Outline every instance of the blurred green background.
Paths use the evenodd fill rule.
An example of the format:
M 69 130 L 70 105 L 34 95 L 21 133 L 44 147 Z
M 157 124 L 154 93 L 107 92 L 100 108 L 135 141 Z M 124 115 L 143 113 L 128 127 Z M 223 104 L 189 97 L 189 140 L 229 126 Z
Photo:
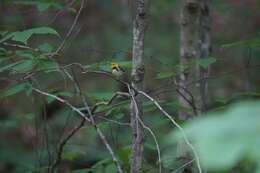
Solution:
M 211 76 L 208 80 L 209 84 L 210 104 L 212 111 L 226 108 L 231 103 L 243 100 L 254 99 L 260 97 L 260 82 L 259 77 L 260 51 L 259 42 L 255 44 L 252 40 L 260 38 L 260 0 L 217 0 L 210 3 L 212 23 L 211 33 L 212 37 L 212 57 L 217 61 L 211 65 Z M 56 156 L 57 148 L 60 139 L 64 138 L 71 129 L 80 122 L 80 117 L 66 107 L 52 100 L 39 96 L 30 97 L 24 91 L 8 97 L 2 97 L 0 101 L 0 172 L 6 173 L 31 172 L 44 172 Z M 135 12 L 135 0 L 89 0 L 63 50 L 55 59 L 59 64 L 64 65 L 76 62 L 98 69 L 109 71 L 109 64 L 114 61 L 129 67 L 131 63 L 132 33 L 132 22 Z M 145 90 L 159 101 L 171 115 L 175 116 L 178 111 L 177 95 L 171 82 L 171 77 L 178 74 L 180 35 L 180 22 L 181 1 L 175 0 L 150 0 L 148 4 L 149 18 L 145 38 L 145 49 L 144 58 L 146 70 L 145 77 Z M 56 30 L 60 36 L 47 35 L 35 35 L 29 39 L 28 45 L 33 48 L 42 48 L 48 52 L 56 49 L 67 33 L 80 6 L 80 1 L 76 1 L 72 6 L 68 6 L 71 1 L 47 0 L 32 1 L 20 0 L 0 0 L 0 33 L 20 31 L 43 26 L 47 26 Z M 69 141 L 65 147 L 59 172 L 77 171 L 82 168 L 92 168 L 93 172 L 110 173 L 116 171 L 108 153 L 97 136 L 93 127 L 86 125 Z M 176 161 L 175 145 L 170 142 L 168 136 L 173 130 L 172 125 L 156 109 L 151 102 L 144 102 L 144 122 L 154 130 L 160 145 L 164 172 L 172 172 L 183 164 Z M 118 88 L 117 84 L 111 79 L 96 75 L 88 75 L 80 74 L 80 69 L 73 69 L 84 93 L 92 105 L 101 100 L 108 99 Z M 131 147 L 131 134 L 130 127 L 102 121 L 98 125 L 105 133 L 123 165 L 124 169 L 128 170 Z M 36 80 L 42 89 L 69 99 L 74 105 L 83 106 L 79 99 L 71 96 L 75 93 L 72 83 L 64 78 L 60 72 L 37 75 Z M 145 143 L 144 172 L 157 172 L 157 153 L 154 142 L 149 133 L 145 133 Z M 125 123 L 129 123 L 128 101 L 123 101 L 122 105 L 100 109 L 100 115 Z M 0 69 L 0 88 L 2 92 L 13 83 L 4 79 L 18 79 L 22 76 L 15 74 L 8 74 Z M 15 49 L 1 44 L 2 49 L 10 51 L 10 56 L 13 61 L 26 52 L 16 52 L 23 49 Z M 250 172 L 246 166 L 234 170 L 236 172 Z M 4 58 L 5 54 L 0 57 Z M 182 124 L 181 120 L 177 121 Z

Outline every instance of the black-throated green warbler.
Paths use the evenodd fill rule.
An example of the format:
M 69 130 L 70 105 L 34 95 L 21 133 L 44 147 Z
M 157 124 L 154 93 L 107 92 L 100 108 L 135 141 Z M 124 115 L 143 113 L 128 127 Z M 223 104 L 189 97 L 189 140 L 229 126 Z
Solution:
M 120 64 L 115 63 L 111 63 L 112 74 L 116 76 L 117 77 L 122 77 L 126 72 L 127 71 L 118 65 Z
M 113 71 L 111 71 L 114 76 L 118 79 L 124 82 L 129 83 L 130 81 L 129 82 L 129 78 L 128 74 L 129 75 L 127 70 L 121 67 L 120 66 L 118 63 L 111 63 L 111 70 Z M 128 89 L 126 85 L 121 83 L 120 82 L 119 87 L 120 91 L 124 92 L 128 92 Z

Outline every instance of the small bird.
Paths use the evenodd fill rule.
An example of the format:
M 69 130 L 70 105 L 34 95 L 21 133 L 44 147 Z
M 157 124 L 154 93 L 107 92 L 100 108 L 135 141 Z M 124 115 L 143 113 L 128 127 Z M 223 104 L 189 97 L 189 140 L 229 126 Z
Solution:
M 124 82 L 129 83 L 130 81 L 129 74 L 127 70 L 123 68 L 117 63 L 111 63 L 111 67 L 112 73 L 116 78 Z M 119 86 L 120 91 L 124 92 L 128 92 L 128 89 L 126 85 L 122 83 L 120 83 Z
M 112 74 L 116 76 L 116 77 L 120 77 L 124 75 L 125 72 L 126 74 L 126 70 L 119 66 L 119 64 L 115 63 L 111 63 Z

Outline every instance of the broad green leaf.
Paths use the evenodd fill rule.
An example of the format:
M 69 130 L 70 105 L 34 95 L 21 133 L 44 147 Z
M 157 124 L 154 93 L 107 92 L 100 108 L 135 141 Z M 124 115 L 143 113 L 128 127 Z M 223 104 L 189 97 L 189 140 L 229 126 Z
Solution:
M 212 64 L 216 62 L 216 58 L 210 57 L 206 58 L 201 58 L 197 60 L 197 63 L 202 67 L 206 69 L 207 68 Z
M 31 59 L 36 58 L 36 57 L 32 51 L 24 50 L 19 50 L 15 51 L 16 55 L 23 58 L 27 58 Z
M 260 40 L 259 38 L 257 39 L 253 39 L 240 41 L 226 44 L 224 44 L 220 47 L 224 48 L 227 48 L 239 46 L 260 46 Z
M 0 73 L 4 71 L 9 70 L 14 66 L 20 63 L 21 62 L 16 62 L 9 64 L 5 65 L 2 67 L 0 67 Z
M 1 93 L 0 97 L 6 97 L 14 95 L 23 91 L 30 88 L 30 84 L 26 82 L 22 83 L 14 84 L 6 89 Z
M 52 60 L 43 59 L 39 59 L 37 63 L 37 66 L 39 70 L 45 70 L 46 73 L 54 71 L 57 71 L 59 68 L 59 64 L 56 62 Z
M 49 34 L 59 36 L 59 35 L 53 28 L 47 27 L 37 27 L 39 28 L 34 28 L 22 31 L 19 32 L 19 31 L 13 33 L 12 40 L 24 43 L 25 44 L 27 44 L 28 39 L 34 34 Z
M 33 60 L 29 59 L 28 60 L 24 60 L 18 61 L 20 62 L 11 68 L 14 72 L 15 73 L 24 73 L 24 72 L 32 70 L 34 66 Z
M 88 93 L 88 94 L 92 99 L 99 100 L 107 100 L 111 98 L 113 94 L 112 92 L 91 92 L 93 93 Z
M 131 154 L 131 146 L 127 146 L 122 148 L 118 151 L 118 158 L 122 163 L 123 161 L 123 163 L 125 167 L 129 167 L 130 163 L 129 159 Z
M 184 127 L 187 134 L 189 138 L 193 143 L 199 155 L 199 157 L 204 167 L 211 170 L 226 170 L 230 169 L 234 166 L 240 161 L 244 159 L 248 159 L 255 163 L 259 160 L 260 156 L 260 149 L 259 151 L 260 141 L 259 135 L 260 127 L 260 101 L 250 102 L 240 103 L 232 106 L 229 110 L 220 112 L 212 113 L 206 116 L 202 116 L 202 117 L 189 123 Z M 179 139 L 183 137 L 179 132 L 178 134 Z

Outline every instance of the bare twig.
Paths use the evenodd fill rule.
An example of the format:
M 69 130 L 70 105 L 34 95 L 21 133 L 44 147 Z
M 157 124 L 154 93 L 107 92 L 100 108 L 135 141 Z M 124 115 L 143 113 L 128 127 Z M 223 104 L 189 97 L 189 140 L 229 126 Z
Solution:
M 188 162 L 184 164 L 172 172 L 172 173 L 176 173 L 182 169 L 190 164 L 196 160 L 194 159 L 193 159 Z
M 79 126 L 78 126 L 70 132 L 70 134 L 62 141 L 61 141 L 58 152 L 58 157 L 55 161 L 52 167 L 53 172 L 55 168 L 58 165 L 63 149 L 64 146 L 71 137 L 83 126 L 85 121 L 90 122 L 95 128 L 99 136 L 111 155 L 113 160 L 117 166 L 119 173 L 123 173 L 123 172 L 118 160 L 117 159 L 114 152 L 113 151 L 106 138 L 102 132 L 95 123 L 92 113 L 90 109 L 87 104 L 87 109 L 90 116 L 89 117 L 89 118 L 82 112 L 77 108 L 70 104 L 68 101 L 61 98 L 55 95 L 45 92 L 33 87 L 33 90 L 43 95 L 53 98 L 58 101 L 65 104 L 80 115 L 80 116 L 84 118 L 84 122 L 82 119 L 82 121 Z
M 57 167 L 61 160 L 62 154 L 64 147 L 66 144 L 76 132 L 77 132 L 84 126 L 85 120 L 84 118 L 83 118 L 80 123 L 80 124 L 73 128 L 66 137 L 65 139 L 64 137 L 64 139 L 60 141 L 57 154 L 57 157 L 52 165 L 50 169 L 50 173 L 54 173 L 55 172 L 55 168 Z
M 123 171 L 119 162 L 113 150 L 105 136 L 98 126 L 96 124 L 93 113 L 88 104 L 85 97 L 82 93 L 79 82 L 78 82 L 76 78 L 72 76 L 68 76 L 73 78 L 70 79 L 74 81 L 73 82 L 78 93 L 82 100 L 84 105 L 87 110 L 89 116 L 90 122 L 94 127 L 98 135 L 105 146 L 106 148 L 109 152 L 111 156 L 113 161 L 117 167 L 118 173 L 123 173 Z
M 97 108 L 98 107 L 102 105 L 106 105 L 104 106 L 110 105 L 113 101 L 115 99 L 119 96 L 124 96 L 129 97 L 129 94 L 127 93 L 121 92 L 117 92 L 115 93 L 114 93 L 112 97 L 107 101 L 105 101 L 99 102 L 95 104 L 91 111 L 93 113 Z
M 32 89 L 38 93 L 52 98 L 62 103 L 63 103 L 69 107 L 76 112 L 83 118 L 88 122 L 90 122 L 90 119 L 81 111 L 66 100 L 59 97 L 55 95 L 48 93 L 44 91 L 42 91 L 34 87 Z
M 36 51 L 38 50 L 25 45 L 15 44 L 4 42 L 2 43 L 0 43 L 6 46 L 8 46 L 16 48 L 26 49 Z
M 66 42 L 72 33 L 72 32 L 78 21 L 80 15 L 84 7 L 85 3 L 86 0 L 81 0 L 81 3 L 80 8 L 77 13 L 72 25 L 71 26 L 65 37 L 59 46 L 56 50 L 55 52 L 51 53 L 50 58 L 53 57 L 53 56 L 58 54 L 63 48 Z
M 116 120 L 110 119 L 104 116 L 95 116 L 95 119 L 101 119 L 106 121 L 112 123 L 122 126 L 130 126 L 130 123 L 126 123 L 117 121 Z
M 181 132 L 185 142 L 190 148 L 192 151 L 195 157 L 197 164 L 197 168 L 198 166 L 199 173 L 203 173 L 202 172 L 199 159 L 198 155 L 194 147 L 190 142 L 184 130 L 171 116 L 171 115 L 162 108 L 159 103 L 150 96 L 144 92 L 142 91 L 138 91 L 138 93 L 142 94 L 144 96 L 154 103 L 159 110 L 175 125 L 173 126 L 176 126 L 180 131 Z
M 62 10 L 59 10 L 48 24 L 49 25 L 53 23 L 57 18 L 58 16 L 59 18 L 59 15 L 63 12 L 63 8 Z M 76 1 L 77 0 L 73 0 L 67 4 L 66 7 L 67 8 L 68 8 L 73 5 Z

